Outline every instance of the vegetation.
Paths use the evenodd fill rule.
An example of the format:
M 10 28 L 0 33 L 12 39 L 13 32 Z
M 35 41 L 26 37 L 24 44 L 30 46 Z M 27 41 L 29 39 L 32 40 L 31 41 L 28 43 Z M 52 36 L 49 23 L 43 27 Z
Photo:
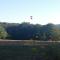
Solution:
M 5 39 L 7 37 L 7 33 L 3 26 L 0 25 L 0 39 Z
M 34 25 L 29 23 L 25 23 L 25 22 L 20 24 L 16 23 L 2 23 L 1 21 L 0 26 L 0 32 L 1 30 L 0 35 L 1 40 L 2 38 L 7 39 L 20 40 L 39 40 L 46 41 L 50 40 L 57 41 L 55 40 L 59 41 L 60 39 L 60 25 L 55 25 L 50 23 L 45 25 L 42 25 L 38 24 Z
M 54 43 L 54 44 L 52 43 L 51 44 L 45 45 L 44 46 L 42 45 L 42 46 L 40 45 L 40 46 L 37 46 L 35 45 L 35 40 L 40 40 L 40 41 L 42 40 L 42 41 L 49 41 L 52 40 L 52 41 L 60 41 L 60 25 L 55 25 L 50 23 L 45 25 L 39 25 L 39 24 L 34 25 L 29 23 L 21 23 L 21 24 L 18 24 L 18 23 L 0 23 L 0 39 L 8 39 L 8 40 L 11 39 L 12 40 L 13 39 L 13 40 L 28 40 L 31 41 L 31 42 L 29 42 L 30 44 L 32 44 L 31 42 L 32 42 L 31 40 L 33 40 L 33 45 L 27 45 L 27 46 L 26 45 L 23 46 L 23 45 L 14 45 L 14 44 L 10 44 L 9 46 L 6 42 L 6 45 L 3 44 L 1 45 L 0 43 L 0 60 L 60 60 L 60 43 Z M 28 43 L 28 41 L 24 43 Z M 4 42 L 5 43 L 5 42 Z M 35 46 L 34 46 L 35 45 Z
M 60 45 L 60 44 L 56 44 L 58 45 L 54 44 L 52 45 L 44 46 L 44 49 L 43 46 L 16 46 L 12 45 L 8 46 L 4 45 L 6 46 L 0 46 L 0 60 L 60 60 L 60 47 L 59 49 Z

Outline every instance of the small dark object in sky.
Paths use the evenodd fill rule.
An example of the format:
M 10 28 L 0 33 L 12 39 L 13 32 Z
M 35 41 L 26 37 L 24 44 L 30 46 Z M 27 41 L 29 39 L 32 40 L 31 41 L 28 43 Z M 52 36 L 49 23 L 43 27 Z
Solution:
M 31 21 L 32 19 L 32 17 L 34 16 L 30 16 Z

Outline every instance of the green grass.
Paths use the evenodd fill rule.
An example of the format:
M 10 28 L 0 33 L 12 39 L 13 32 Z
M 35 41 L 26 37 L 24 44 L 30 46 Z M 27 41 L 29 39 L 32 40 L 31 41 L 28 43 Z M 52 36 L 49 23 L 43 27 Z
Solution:
M 14 46 L 12 45 L 8 46 L 4 45 L 6 46 L 3 45 L 3 47 L 1 44 L 0 49 L 0 60 L 43 60 L 41 59 L 46 60 L 56 60 L 54 59 L 60 60 L 60 44 L 58 45 L 55 44 L 55 45 L 41 46 Z

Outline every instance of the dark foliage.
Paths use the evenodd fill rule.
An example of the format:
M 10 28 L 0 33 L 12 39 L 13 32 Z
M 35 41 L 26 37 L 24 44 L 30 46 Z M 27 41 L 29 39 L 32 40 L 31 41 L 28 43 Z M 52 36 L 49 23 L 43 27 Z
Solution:
M 41 25 L 37 24 L 35 25 L 28 23 L 20 23 L 22 24 L 14 23 L 7 23 L 3 22 L 5 23 L 0 23 L 1 25 L 1 27 L 2 25 L 8 34 L 7 37 L 7 39 L 20 40 L 33 40 L 31 39 L 36 40 L 45 40 L 43 41 L 50 40 L 60 40 L 59 36 L 60 38 L 60 26 L 59 28 L 60 25 L 55 25 L 50 23 L 45 25 Z
M 44 49 L 43 46 L 11 46 L 13 45 L 7 46 L 0 46 L 0 60 L 60 60 L 60 50 L 59 52 L 60 48 L 59 49 L 60 45 L 60 44 L 55 45 L 57 44 L 53 45 L 44 46 Z

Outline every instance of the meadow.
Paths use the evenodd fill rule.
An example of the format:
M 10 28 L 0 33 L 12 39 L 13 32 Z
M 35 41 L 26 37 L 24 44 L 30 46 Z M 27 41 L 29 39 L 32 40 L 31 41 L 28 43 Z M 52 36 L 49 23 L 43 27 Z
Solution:
M 38 44 L 37 46 L 35 43 L 31 45 L 26 44 L 27 41 L 25 41 L 25 45 L 24 44 L 18 44 L 18 41 L 13 42 L 14 40 L 8 42 L 8 40 L 5 41 L 3 40 L 3 41 L 0 40 L 0 42 L 3 42 L 0 44 L 0 60 L 60 60 L 60 43 L 58 43 L 57 41 L 53 43 L 50 41 L 50 43 L 45 41 L 45 43 L 42 42 L 41 43 L 40 45 Z M 8 44 L 6 44 L 6 42 L 8 42 Z M 21 41 L 19 41 L 20 43 Z M 33 41 L 33 40 L 32 41 Z M 13 42 L 13 43 L 12 42 Z M 31 43 L 31 42 L 30 43 Z M 33 43 L 33 42 L 32 42 Z M 5 43 L 5 44 L 4 44 Z M 12 44 L 11 44 L 12 43 Z M 43 44 L 42 43 L 43 43 Z M 49 44 L 48 43 L 49 43 Z

